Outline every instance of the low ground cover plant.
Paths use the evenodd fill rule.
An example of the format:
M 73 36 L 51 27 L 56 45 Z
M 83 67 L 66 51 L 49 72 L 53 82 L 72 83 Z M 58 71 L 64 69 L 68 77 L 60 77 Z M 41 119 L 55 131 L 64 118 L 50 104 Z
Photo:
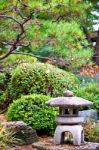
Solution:
M 19 143 L 20 142 L 22 141 L 20 140 L 16 138 L 15 139 L 14 133 L 15 135 L 15 132 L 10 130 L 11 129 L 7 129 L 5 125 L 4 127 L 0 122 L 0 150 L 5 150 L 9 145 L 10 147 L 15 145 Z
M 51 98 L 48 96 L 43 95 L 39 94 L 41 95 L 33 94 L 35 95 L 31 95 L 23 96 L 19 99 L 18 100 L 13 102 L 10 106 L 7 113 L 8 120 L 13 120 L 11 121 L 18 120 L 22 120 L 31 126 L 38 131 L 36 132 L 39 133 L 43 131 L 44 131 L 45 134 L 49 134 L 53 132 L 55 128 L 56 124 L 55 123 L 55 118 L 57 111 L 55 108 L 52 108 L 48 107 L 45 103 Z
M 89 120 L 84 126 L 85 138 L 86 141 L 93 142 L 99 142 L 99 125 L 94 123 L 93 120 Z

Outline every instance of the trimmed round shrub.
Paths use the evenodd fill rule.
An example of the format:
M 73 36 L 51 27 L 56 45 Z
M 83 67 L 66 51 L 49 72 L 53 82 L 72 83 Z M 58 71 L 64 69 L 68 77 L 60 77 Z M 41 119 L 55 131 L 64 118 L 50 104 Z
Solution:
M 33 94 L 35 95 L 31 95 L 23 96 L 19 99 L 18 100 L 13 102 L 10 106 L 7 113 L 8 120 L 13 120 L 11 121 L 18 120 L 22 120 L 31 126 L 38 131 L 44 130 L 48 133 L 52 132 L 54 129 L 56 125 L 55 122 L 56 111 L 57 112 L 55 108 L 53 108 L 46 106 L 45 102 L 49 100 L 51 98 L 48 96 L 43 95 L 39 94 L 41 95 Z
M 2 109 L 6 109 L 6 107 L 10 104 L 8 103 L 12 100 L 11 97 L 9 99 L 9 89 L 10 91 L 8 84 L 10 83 L 11 77 L 11 71 L 15 68 L 20 64 L 27 63 L 34 63 L 37 59 L 34 57 L 27 56 L 25 55 L 19 54 L 17 55 L 13 54 L 11 55 L 2 61 L 2 68 L 1 66 L 3 73 L 0 73 L 0 111 L 4 110 Z
M 48 64 L 39 63 L 35 63 L 31 64 L 29 63 L 27 64 L 26 63 L 19 65 L 17 68 L 13 69 L 12 74 L 11 81 L 9 85 L 8 92 L 9 99 L 16 99 L 20 97 L 22 95 L 33 94 L 35 93 L 54 96 L 59 96 L 63 95 L 63 92 L 67 89 L 71 90 L 75 87 L 77 86 L 78 80 L 74 75 L 68 72 L 62 70 L 58 68 Z
M 93 104 L 92 108 L 99 110 L 99 84 L 97 83 L 91 83 L 85 86 L 81 87 L 75 91 L 75 95 L 80 97 L 84 98 L 93 102 Z
M 19 64 L 24 63 L 32 63 L 36 61 L 37 59 L 34 57 L 29 56 L 27 55 L 17 54 L 13 54 L 8 57 L 3 61 L 4 65 L 4 67 L 15 67 Z

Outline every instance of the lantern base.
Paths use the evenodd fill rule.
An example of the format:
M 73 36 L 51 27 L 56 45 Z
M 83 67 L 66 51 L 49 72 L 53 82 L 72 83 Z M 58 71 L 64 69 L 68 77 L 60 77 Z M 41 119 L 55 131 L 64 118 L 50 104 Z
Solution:
M 76 145 L 81 145 L 81 143 L 84 143 L 84 134 L 83 127 L 80 125 L 58 125 L 55 131 L 54 138 L 54 144 L 63 144 L 64 142 L 65 136 L 65 132 L 70 132 L 73 136 L 73 144 Z

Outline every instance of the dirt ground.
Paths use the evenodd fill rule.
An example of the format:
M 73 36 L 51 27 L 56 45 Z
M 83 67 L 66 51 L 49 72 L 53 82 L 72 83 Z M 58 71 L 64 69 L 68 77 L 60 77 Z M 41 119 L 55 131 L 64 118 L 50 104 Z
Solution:
M 5 150 L 38 150 L 36 148 L 32 148 L 32 146 L 30 145 L 26 146 L 17 146 L 13 148 L 8 148 Z

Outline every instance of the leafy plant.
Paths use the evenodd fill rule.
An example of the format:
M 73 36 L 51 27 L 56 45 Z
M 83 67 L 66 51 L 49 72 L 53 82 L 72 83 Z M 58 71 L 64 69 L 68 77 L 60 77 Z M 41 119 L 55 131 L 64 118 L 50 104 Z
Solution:
M 23 96 L 19 99 L 18 100 L 13 102 L 8 109 L 7 115 L 8 119 L 13 121 L 14 120 L 22 120 L 31 126 L 38 131 L 44 130 L 45 134 L 46 132 L 48 133 L 52 132 L 55 128 L 55 123 L 56 109 L 52 108 L 49 107 L 45 104 L 47 100 L 51 99 L 50 98 L 49 96 L 41 95 L 33 94 L 35 95 L 31 95 Z
M 78 79 L 72 74 L 68 72 L 66 72 L 53 66 L 48 64 L 38 63 L 24 63 L 19 65 L 15 68 L 11 69 L 10 73 L 10 77 L 9 82 L 7 87 L 6 85 L 6 89 L 2 98 L 2 102 L 0 104 L 0 109 L 4 109 L 15 99 L 17 99 L 23 95 L 31 94 L 36 93 L 42 93 L 46 95 L 57 96 L 59 96 L 63 94 L 64 90 L 68 89 L 72 89 L 77 86 L 78 82 Z
M 6 77 L 4 73 L 0 73 L 0 91 L 5 90 Z
M 20 65 L 12 71 L 11 75 L 11 82 L 9 83 L 8 94 L 9 98 L 16 99 L 22 95 L 26 95 L 30 93 L 42 93 L 46 95 L 57 96 L 62 95 L 64 91 L 64 90 L 69 89 L 73 89 L 73 87 L 76 87 L 78 82 L 77 78 L 72 74 L 68 72 L 62 71 L 64 70 L 58 69 L 58 68 L 48 64 L 39 63 L 35 63 L 31 64 L 27 63 L 29 64 L 22 64 Z
M 86 140 L 92 142 L 99 142 L 99 125 L 94 125 L 93 121 L 91 120 L 90 120 L 84 125 L 85 139 Z
M 14 131 L 12 131 L 9 129 L 8 129 L 4 126 L 0 124 L 0 149 L 5 150 L 5 147 L 6 149 L 9 145 L 10 147 L 17 144 L 18 144 L 19 140 L 18 139 L 14 137 L 14 133 L 15 135 Z
M 23 63 L 32 63 L 36 61 L 37 59 L 35 57 L 27 56 L 29 55 L 25 56 L 27 55 L 18 54 L 14 55 L 16 54 L 13 54 L 11 55 L 5 59 L 2 63 L 4 64 L 4 67 L 8 67 L 9 69 L 13 67 L 15 67 L 20 64 Z
M 99 110 L 99 84 L 97 83 L 90 83 L 85 86 L 80 87 L 76 90 L 73 91 L 75 91 L 75 95 L 76 95 L 83 98 L 87 99 L 93 102 L 93 104 L 92 108 L 97 109 L 95 110 Z

